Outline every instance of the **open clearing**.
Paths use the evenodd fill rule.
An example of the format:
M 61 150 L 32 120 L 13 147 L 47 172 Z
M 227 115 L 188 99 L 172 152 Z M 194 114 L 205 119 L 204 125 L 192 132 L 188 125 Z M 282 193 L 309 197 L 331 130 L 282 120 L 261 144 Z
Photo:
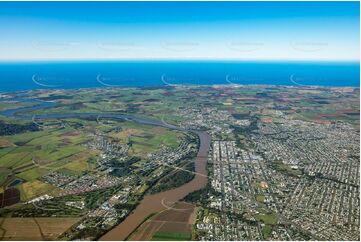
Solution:
M 146 221 L 132 234 L 128 240 L 132 240 L 133 241 L 138 240 L 143 241 L 148 240 L 190 240 L 192 231 L 192 225 L 195 221 L 196 215 L 196 210 L 194 205 L 187 203 L 181 202 L 176 204 L 169 209 L 164 210 Z
M 78 221 L 79 221 L 79 218 L 2 218 L 1 223 L 0 231 L 1 235 L 1 240 L 56 240 L 59 235 L 60 235 Z

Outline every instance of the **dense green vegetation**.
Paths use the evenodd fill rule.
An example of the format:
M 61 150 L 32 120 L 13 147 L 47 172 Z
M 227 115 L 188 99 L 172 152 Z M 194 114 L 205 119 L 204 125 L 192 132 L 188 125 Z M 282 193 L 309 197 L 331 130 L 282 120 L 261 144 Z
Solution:
M 153 241 L 187 241 L 191 239 L 191 234 L 187 233 L 163 232 L 157 231 L 153 236 L 151 239 Z
M 303 174 L 302 170 L 296 169 L 291 168 L 290 165 L 284 163 L 280 161 L 275 161 L 271 163 L 271 167 L 276 170 L 282 172 L 284 174 L 291 176 L 299 176 Z
M 29 131 L 38 131 L 39 129 L 39 128 L 36 124 L 32 123 L 22 124 L 16 124 L 6 123 L 0 120 L 0 136 L 7 135 L 12 135 Z
M 98 207 L 105 201 L 111 197 L 114 193 L 120 189 L 120 187 L 112 187 L 103 189 L 79 194 L 53 198 L 53 199 L 44 201 L 35 205 L 31 204 L 20 206 L 16 206 L 9 208 L 4 208 L 0 210 L 1 217 L 7 216 L 9 213 L 13 217 L 49 217 L 53 216 L 62 217 L 70 217 L 83 216 L 89 211 Z M 70 206 L 66 204 L 68 202 L 74 202 L 78 204 L 84 203 L 84 208 L 82 209 L 78 208 L 74 206 Z
M 272 213 L 269 213 L 265 214 L 259 214 L 256 216 L 257 220 L 264 222 L 266 224 L 270 225 L 274 225 L 276 224 L 278 220 L 276 215 Z
M 173 188 L 178 187 L 190 181 L 195 177 L 194 172 L 193 174 L 195 168 L 194 166 L 194 162 L 189 162 L 189 163 L 181 169 L 185 169 L 183 170 L 176 170 L 175 172 L 171 172 L 170 174 L 159 180 L 156 184 L 156 185 L 151 188 L 150 193 L 154 194 L 159 192 L 169 190 Z

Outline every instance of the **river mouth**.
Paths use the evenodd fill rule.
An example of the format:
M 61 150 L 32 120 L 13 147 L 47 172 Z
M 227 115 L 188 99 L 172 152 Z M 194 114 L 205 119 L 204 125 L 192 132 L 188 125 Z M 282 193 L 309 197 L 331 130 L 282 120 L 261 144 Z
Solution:
M 195 166 L 195 177 L 189 182 L 179 187 L 155 194 L 145 196 L 135 210 L 121 223 L 101 237 L 100 240 L 113 241 L 125 240 L 147 217 L 153 213 L 156 213 L 168 208 L 192 192 L 199 190 L 205 187 L 207 183 L 207 162 L 208 154 L 211 142 L 211 136 L 205 132 L 201 131 L 194 131 L 198 136 L 200 140 L 200 147 L 197 156 L 194 160 Z

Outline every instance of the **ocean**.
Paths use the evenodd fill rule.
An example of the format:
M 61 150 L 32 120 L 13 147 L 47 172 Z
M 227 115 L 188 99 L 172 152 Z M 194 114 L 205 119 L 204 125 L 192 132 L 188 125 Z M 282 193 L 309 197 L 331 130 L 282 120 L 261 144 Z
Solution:
M 0 92 L 7 92 L 38 89 L 62 89 L 104 87 L 151 87 L 169 85 L 202 85 L 225 84 L 259 84 L 282 85 L 298 85 L 333 86 L 340 87 L 345 86 L 360 87 L 360 67 L 358 62 L 291 62 L 221 61 L 83 61 L 65 62 L 20 62 L 0 63 Z

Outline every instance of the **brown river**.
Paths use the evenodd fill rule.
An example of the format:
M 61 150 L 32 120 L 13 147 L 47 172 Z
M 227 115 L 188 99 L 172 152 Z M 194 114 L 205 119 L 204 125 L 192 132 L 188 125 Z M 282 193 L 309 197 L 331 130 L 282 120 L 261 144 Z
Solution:
M 197 156 L 194 160 L 195 166 L 195 176 L 193 180 L 179 187 L 163 192 L 151 195 L 146 195 L 134 211 L 121 223 L 100 238 L 100 240 L 125 240 L 150 214 L 159 212 L 172 206 L 176 202 L 180 200 L 190 193 L 205 187 L 207 183 L 207 169 L 206 169 L 208 153 L 211 141 L 211 136 L 205 132 L 201 131 L 192 131 L 197 134 L 200 140 L 200 146 Z M 56 119 L 74 117 L 96 117 L 115 118 L 129 120 L 139 123 L 144 124 L 160 126 L 172 129 L 185 131 L 184 129 L 167 123 L 163 121 L 155 120 L 129 115 L 120 114 L 84 113 L 71 113 L 67 114 L 51 114 L 37 115 L 37 118 L 46 119 Z M 13 117 L 23 119 L 31 119 L 35 116 L 29 115 L 17 115 L 17 113 L 51 107 L 56 105 L 56 103 L 42 102 L 38 101 L 41 103 L 34 106 L 11 109 L 0 112 L 0 115 L 4 115 L 8 117 Z
M 147 217 L 153 213 L 156 213 L 168 208 L 173 204 L 183 198 L 190 193 L 205 187 L 207 183 L 207 159 L 211 141 L 211 137 L 206 132 L 198 131 L 194 132 L 199 136 L 200 142 L 199 150 L 197 156 L 194 161 L 195 163 L 195 176 L 193 180 L 179 187 L 166 191 L 151 195 L 146 195 L 137 207 L 125 220 L 101 237 L 100 240 L 118 240 L 125 240 Z

